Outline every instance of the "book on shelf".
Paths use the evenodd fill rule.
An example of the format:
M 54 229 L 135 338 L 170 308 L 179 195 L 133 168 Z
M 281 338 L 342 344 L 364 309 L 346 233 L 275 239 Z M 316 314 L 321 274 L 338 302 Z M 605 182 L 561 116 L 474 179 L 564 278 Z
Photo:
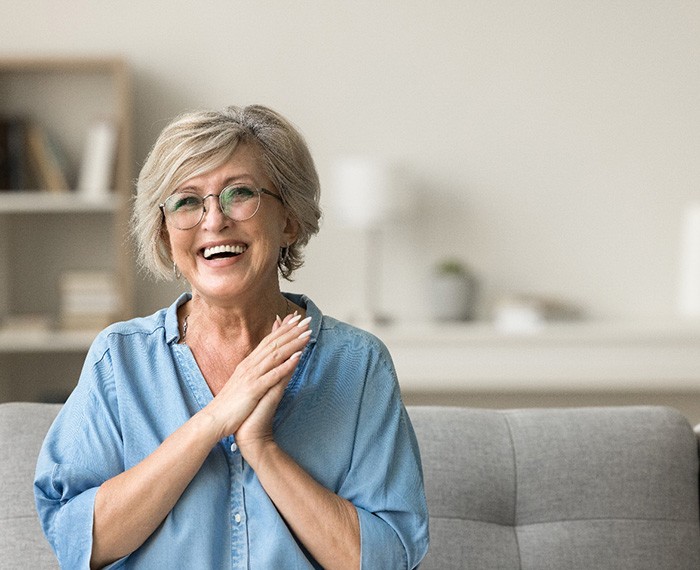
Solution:
M 69 184 L 66 177 L 56 142 L 49 139 L 42 127 L 36 123 L 28 123 L 26 137 L 30 162 L 38 180 L 39 188 L 54 192 L 69 192 Z
M 26 120 L 19 117 L 5 117 L 0 120 L 0 190 L 21 190 L 29 188 L 31 185 L 25 136 L 26 132 Z
M 7 133 L 8 123 L 4 120 L 0 120 L 0 191 L 11 189 L 10 178 L 11 160 Z
M 66 176 L 66 163 L 55 140 L 51 139 L 41 125 L 25 117 L 0 118 L 0 190 L 20 191 L 25 190 L 46 190 L 54 192 L 65 192 L 70 189 Z

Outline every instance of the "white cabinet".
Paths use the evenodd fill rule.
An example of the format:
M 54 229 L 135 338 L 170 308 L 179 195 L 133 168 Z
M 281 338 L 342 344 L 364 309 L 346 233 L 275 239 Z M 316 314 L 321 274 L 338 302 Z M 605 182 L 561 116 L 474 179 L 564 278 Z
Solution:
M 548 323 L 530 334 L 511 334 L 500 331 L 491 323 L 448 324 L 414 323 L 409 326 L 384 327 L 373 330 L 388 347 L 394 361 L 402 391 L 414 394 L 498 394 L 663 393 L 691 393 L 700 396 L 700 321 L 592 322 Z
M 84 356 L 95 334 L 94 330 L 67 329 L 62 325 L 60 283 L 68 271 L 106 272 L 115 282 L 114 318 L 132 317 L 134 281 L 133 257 L 128 236 L 128 221 L 132 188 L 132 109 L 129 71 L 122 59 L 0 59 L 0 121 L 38 125 L 64 157 L 61 164 L 71 189 L 61 192 L 41 187 L 37 176 L 23 188 L 0 188 L 0 401 L 55 399 L 68 392 L 77 379 Z M 90 130 L 96 122 L 109 120 L 117 132 L 112 188 L 98 189 L 88 195 L 76 191 L 81 163 Z

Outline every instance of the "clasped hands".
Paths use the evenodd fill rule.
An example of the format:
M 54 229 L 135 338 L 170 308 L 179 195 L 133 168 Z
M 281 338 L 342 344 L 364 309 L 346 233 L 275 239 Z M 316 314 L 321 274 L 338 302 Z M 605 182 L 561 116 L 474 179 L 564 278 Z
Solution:
M 239 450 L 248 461 L 261 452 L 265 445 L 273 443 L 272 421 L 285 389 L 295 370 L 303 349 L 309 341 L 312 332 L 309 328 L 311 317 L 302 320 L 299 314 L 285 316 L 284 321 L 277 317 L 271 331 L 247 357 L 241 361 L 218 395 L 200 412 L 212 418 L 215 442 L 234 433 Z

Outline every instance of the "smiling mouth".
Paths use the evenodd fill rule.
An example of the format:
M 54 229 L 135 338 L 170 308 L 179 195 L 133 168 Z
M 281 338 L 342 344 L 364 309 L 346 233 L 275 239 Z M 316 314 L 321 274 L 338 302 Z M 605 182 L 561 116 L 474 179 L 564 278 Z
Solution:
M 220 259 L 238 256 L 247 250 L 247 246 L 243 245 L 221 245 L 217 246 L 204 248 L 202 254 L 205 259 L 208 260 Z

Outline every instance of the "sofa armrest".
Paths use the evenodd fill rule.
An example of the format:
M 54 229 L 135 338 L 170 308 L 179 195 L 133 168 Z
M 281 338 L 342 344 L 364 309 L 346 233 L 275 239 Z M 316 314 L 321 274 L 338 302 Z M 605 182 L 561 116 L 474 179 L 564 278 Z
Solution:
M 0 479 L 3 485 L 3 503 L 0 509 L 0 565 L 4 568 L 58 568 L 58 563 L 42 533 L 35 507 L 32 485 L 37 456 L 47 430 L 60 409 L 60 404 L 18 403 L 0 403 Z

